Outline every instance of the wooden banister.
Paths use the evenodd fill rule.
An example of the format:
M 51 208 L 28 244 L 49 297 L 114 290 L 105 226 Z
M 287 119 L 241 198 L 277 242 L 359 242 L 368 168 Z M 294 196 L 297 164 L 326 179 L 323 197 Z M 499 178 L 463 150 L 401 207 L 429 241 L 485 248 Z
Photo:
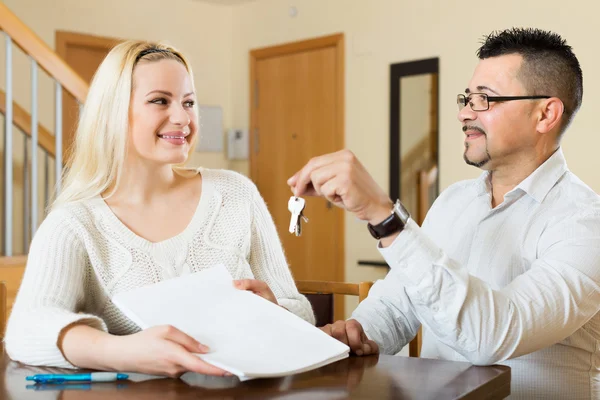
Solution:
M 88 84 L 61 58 L 42 40 L 13 13 L 9 10 L 7 6 L 0 2 L 0 30 L 5 31 L 20 48 L 34 59 L 46 72 L 60 83 L 62 87 L 74 96 L 80 103 L 84 103 L 88 90 Z
M 13 102 L 13 124 L 16 126 L 27 135 L 31 138 L 31 117 L 26 111 L 15 102 Z M 52 156 L 55 156 L 55 140 L 53 135 L 45 128 L 40 123 L 38 126 L 38 144 Z M 6 111 L 6 102 L 5 93 L 0 89 L 0 113 L 5 115 Z

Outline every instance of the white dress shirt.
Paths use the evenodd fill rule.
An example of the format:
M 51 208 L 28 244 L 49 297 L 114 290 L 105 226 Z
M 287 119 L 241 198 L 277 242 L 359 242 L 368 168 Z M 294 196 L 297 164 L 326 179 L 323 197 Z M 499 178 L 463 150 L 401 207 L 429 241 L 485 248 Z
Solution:
M 568 170 L 561 149 L 506 195 L 502 204 L 492 209 L 489 173 L 485 172 L 477 179 L 456 183 L 441 194 L 430 210 L 421 229 L 412 219 L 391 246 L 379 249 L 391 268 L 387 277 L 374 285 L 367 299 L 361 303 L 352 316 L 362 324 L 368 336 L 379 344 L 382 353 L 395 354 L 415 336 L 419 326 L 423 325 L 423 343 L 421 357 L 470 362 L 479 365 L 502 364 L 512 367 L 511 399 L 600 399 L 600 197 Z

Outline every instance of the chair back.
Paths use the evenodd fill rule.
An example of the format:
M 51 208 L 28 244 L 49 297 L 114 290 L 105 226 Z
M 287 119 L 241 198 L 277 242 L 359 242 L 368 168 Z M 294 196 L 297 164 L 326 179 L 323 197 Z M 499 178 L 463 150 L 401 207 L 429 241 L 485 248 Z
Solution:
M 6 327 L 7 319 L 7 294 L 6 285 L 4 281 L 0 281 L 0 341 L 4 340 L 4 335 Z
M 436 165 L 433 165 L 430 169 L 418 171 L 417 185 L 418 199 L 417 221 L 419 225 L 422 225 L 427 213 L 433 202 L 437 196 L 437 189 L 438 169 Z M 409 357 L 419 357 L 422 345 L 422 328 L 420 328 L 416 336 L 409 344 Z
M 27 256 L 11 256 L 13 257 L 4 256 L 0 258 L 0 281 L 4 282 L 6 297 L 6 320 L 9 316 L 14 302 L 21 283 L 27 261 Z
M 366 298 L 373 282 L 348 283 L 321 281 L 297 281 L 296 285 L 299 291 L 306 296 L 312 307 L 316 318 L 316 326 L 322 326 L 334 322 L 334 295 L 350 295 L 359 296 L 359 303 Z

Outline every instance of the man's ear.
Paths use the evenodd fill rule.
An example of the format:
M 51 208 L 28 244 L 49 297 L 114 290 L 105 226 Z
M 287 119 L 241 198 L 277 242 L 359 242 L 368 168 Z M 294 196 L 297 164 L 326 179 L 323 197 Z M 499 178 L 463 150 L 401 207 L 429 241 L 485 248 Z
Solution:
M 537 125 L 537 131 L 541 133 L 547 133 L 553 130 L 561 124 L 564 109 L 564 105 L 560 99 L 556 97 L 551 97 L 543 102 L 539 111 L 539 117 Z

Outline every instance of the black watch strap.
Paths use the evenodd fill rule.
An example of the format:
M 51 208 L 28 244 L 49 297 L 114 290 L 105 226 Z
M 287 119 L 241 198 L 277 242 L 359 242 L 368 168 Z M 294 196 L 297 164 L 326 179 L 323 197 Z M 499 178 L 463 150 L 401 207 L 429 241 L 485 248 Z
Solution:
M 394 234 L 403 230 L 410 217 L 410 215 L 398 199 L 389 217 L 376 225 L 368 224 L 368 229 L 371 235 L 376 239 L 380 239 Z

